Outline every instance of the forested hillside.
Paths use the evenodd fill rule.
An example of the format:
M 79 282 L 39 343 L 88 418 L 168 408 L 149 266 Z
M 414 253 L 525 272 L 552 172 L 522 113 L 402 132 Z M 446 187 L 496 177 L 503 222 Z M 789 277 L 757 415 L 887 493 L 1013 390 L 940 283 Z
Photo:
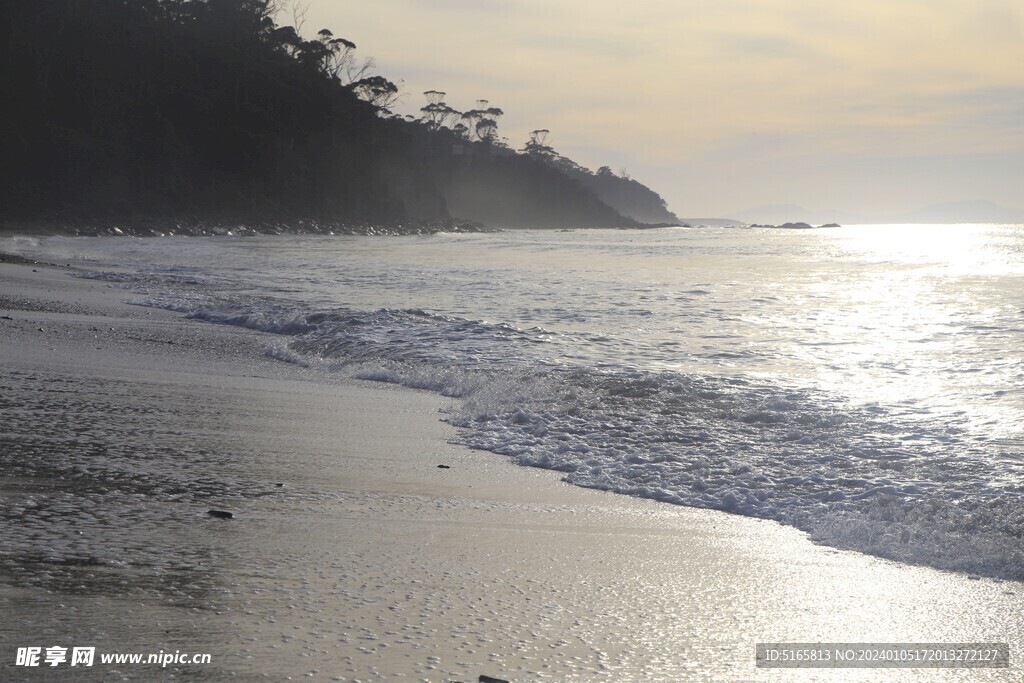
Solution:
M 398 89 L 356 56 L 356 44 L 325 29 L 310 39 L 276 22 L 271 0 L 43 0 L 0 3 L 0 94 L 4 102 L 4 143 L 0 148 L 0 226 L 15 227 L 26 222 L 168 220 L 265 222 L 305 220 L 348 224 L 477 221 L 501 227 L 632 226 L 637 223 L 600 200 L 591 183 L 580 182 L 533 155 L 513 151 L 495 134 L 501 110 L 484 104 L 469 112 L 455 112 L 435 96 L 420 118 L 394 116 L 389 110 Z

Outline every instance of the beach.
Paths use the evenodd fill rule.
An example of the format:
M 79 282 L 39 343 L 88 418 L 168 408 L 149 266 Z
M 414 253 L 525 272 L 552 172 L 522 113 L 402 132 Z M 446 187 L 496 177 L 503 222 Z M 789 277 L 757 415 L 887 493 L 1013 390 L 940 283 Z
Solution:
M 509 458 L 456 444 L 456 427 L 443 421 L 455 400 L 408 388 L 358 380 L 276 359 L 266 352 L 273 334 L 184 318 L 180 313 L 128 304 L 136 296 L 100 281 L 72 277 L 72 267 L 0 262 L 3 504 L 0 552 L 0 676 L 5 680 L 209 680 L 476 681 L 481 674 L 511 681 L 865 680 L 1020 680 L 1023 584 L 908 565 L 812 544 L 801 531 L 769 521 L 570 486 L 554 471 L 515 466 Z M 1010 669 L 768 669 L 754 667 L 758 642 L 1010 643 Z M 95 647 L 99 653 L 207 653 L 205 664 L 15 665 L 18 647 Z M 209 510 L 231 512 L 230 520 L 212 517 Z

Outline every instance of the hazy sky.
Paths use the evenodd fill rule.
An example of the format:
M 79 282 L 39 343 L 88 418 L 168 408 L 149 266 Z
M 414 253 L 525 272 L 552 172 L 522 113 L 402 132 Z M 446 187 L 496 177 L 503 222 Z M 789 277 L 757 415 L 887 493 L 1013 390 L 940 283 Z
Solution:
M 405 96 L 397 111 L 414 114 L 423 103 L 422 90 L 444 90 L 452 107 L 466 110 L 480 97 L 506 111 L 498 132 L 518 149 L 536 127 L 551 129 L 550 145 L 586 166 L 623 168 L 658 191 L 681 216 L 725 216 L 757 205 L 793 203 L 815 210 L 886 213 L 908 211 L 933 202 L 981 198 L 1024 209 L 1024 2 L 1017 0 L 424 0 L 303 0 L 306 35 L 326 27 L 358 44 L 360 56 L 375 56 L 379 72 L 400 84 Z M 278 21 L 292 22 L 286 9 Z

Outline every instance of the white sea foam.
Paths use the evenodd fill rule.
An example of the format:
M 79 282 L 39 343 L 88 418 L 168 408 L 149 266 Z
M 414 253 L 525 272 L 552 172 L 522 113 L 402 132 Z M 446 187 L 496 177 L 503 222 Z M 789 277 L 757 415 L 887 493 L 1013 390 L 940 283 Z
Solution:
M 808 531 L 816 541 L 940 567 L 1024 579 L 1024 545 L 1017 534 L 1024 526 L 1024 513 L 1010 514 L 1013 493 L 982 483 L 999 476 L 983 451 L 943 424 L 932 425 L 936 437 L 923 449 L 902 441 L 904 427 L 883 412 L 854 410 L 813 392 L 739 379 L 619 370 L 599 372 L 577 367 L 533 369 L 524 363 L 459 362 L 458 348 L 468 327 L 475 327 L 474 338 L 509 338 L 510 328 L 400 311 L 338 312 L 277 317 L 265 312 L 212 311 L 204 308 L 190 313 L 190 317 L 298 336 L 272 354 L 295 363 L 334 363 L 356 378 L 397 383 L 463 399 L 460 411 L 451 417 L 469 446 L 513 457 L 520 464 L 564 472 L 569 483 L 664 501 L 778 520 Z M 946 467 L 945 460 L 956 457 L 957 468 Z

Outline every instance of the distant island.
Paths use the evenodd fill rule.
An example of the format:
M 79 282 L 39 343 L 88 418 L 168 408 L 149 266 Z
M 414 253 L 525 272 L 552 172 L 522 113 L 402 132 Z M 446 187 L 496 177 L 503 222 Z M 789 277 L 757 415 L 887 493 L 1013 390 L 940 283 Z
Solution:
M 0 147 L 0 228 L 150 234 L 215 231 L 414 232 L 492 228 L 638 227 L 680 222 L 658 194 L 624 174 L 603 167 L 594 172 L 557 153 L 547 142 L 548 130 L 538 129 L 517 150 L 497 134 L 503 110 L 482 99 L 465 112 L 449 106 L 443 91 L 427 91 L 420 118 L 391 113 L 399 89 L 389 79 L 373 73 L 371 61 L 356 58 L 356 44 L 325 29 L 309 40 L 292 27 L 277 25 L 271 0 L 50 0 L 0 5 L 0 50 L 5 55 L 0 84 L 6 106 L 5 144 Z
M 755 228 L 765 228 L 791 230 L 802 230 L 811 229 L 815 227 L 824 228 L 833 228 L 842 227 L 837 223 L 829 223 L 816 226 L 803 222 L 788 222 L 780 225 L 766 224 L 752 224 L 748 227 Z

